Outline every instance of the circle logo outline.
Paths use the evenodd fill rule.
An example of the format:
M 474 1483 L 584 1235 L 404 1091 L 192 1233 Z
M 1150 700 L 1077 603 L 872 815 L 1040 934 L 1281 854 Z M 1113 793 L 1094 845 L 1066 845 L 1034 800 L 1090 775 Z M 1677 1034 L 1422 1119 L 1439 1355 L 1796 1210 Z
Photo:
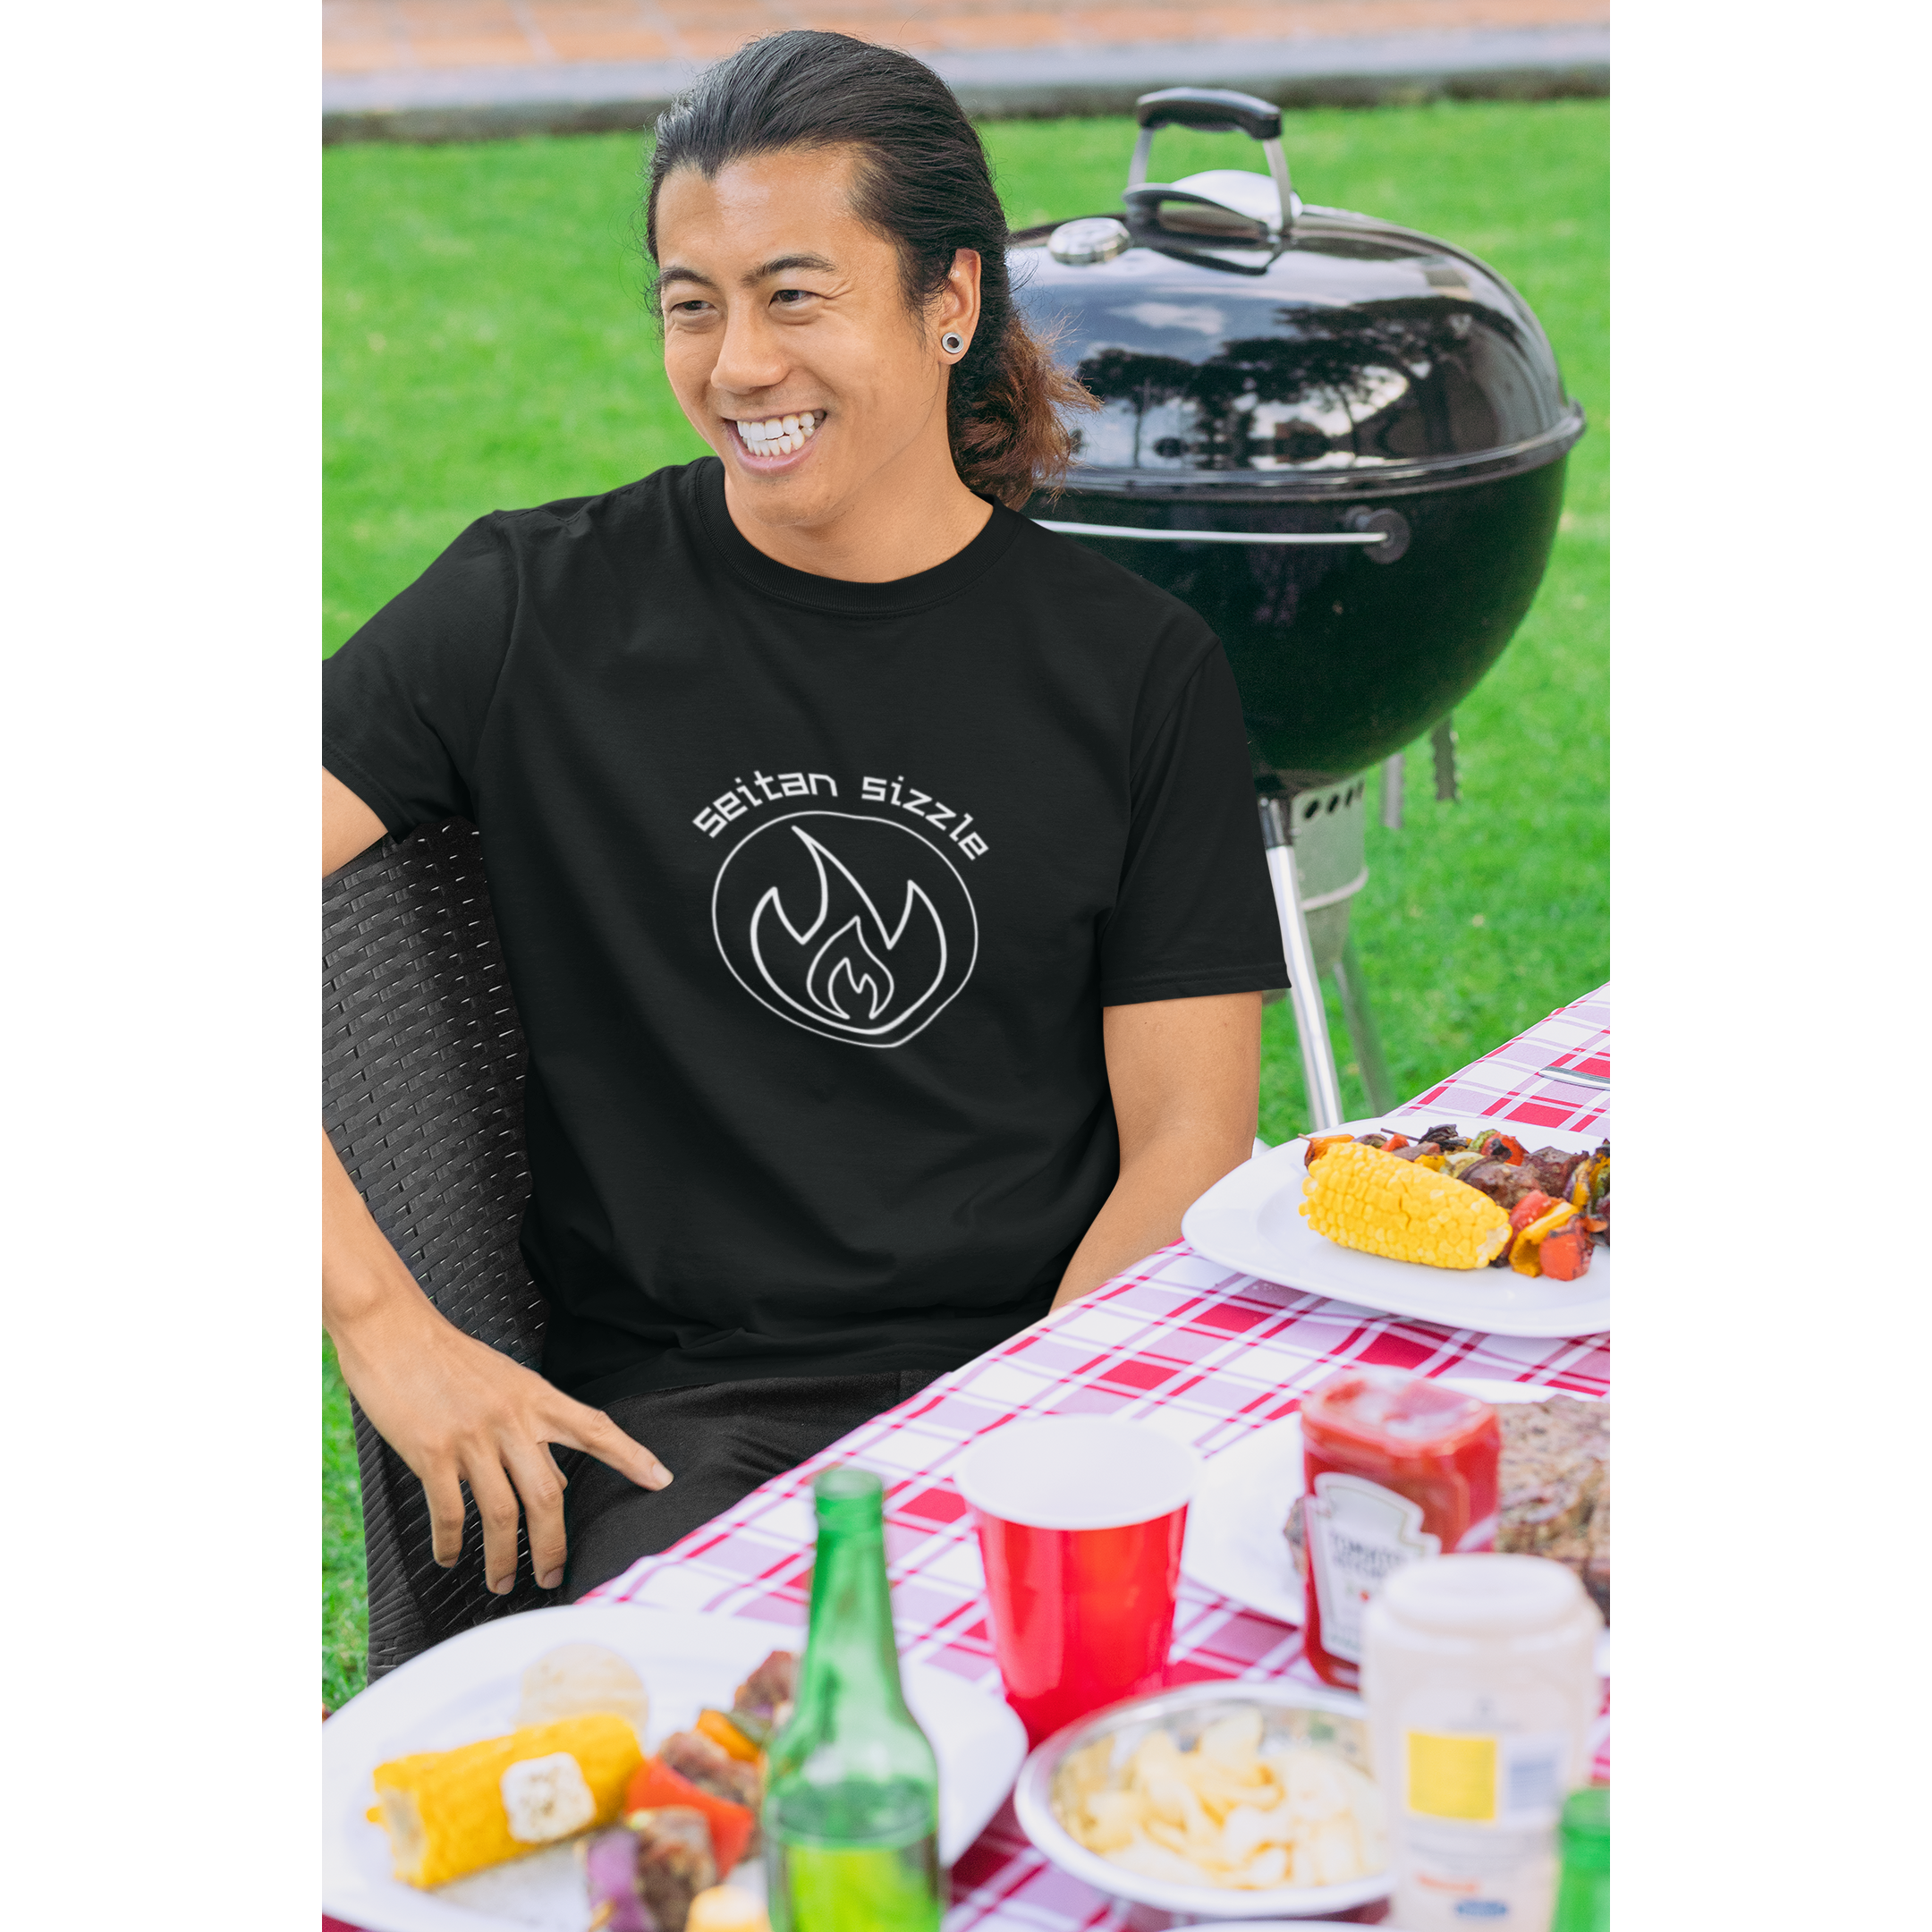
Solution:
M 976 907 L 962 872 L 931 838 L 899 819 L 877 815 L 818 809 L 786 813 L 750 828 L 725 855 L 714 881 L 711 911 L 714 944 L 737 984 L 768 1011 L 801 1029 L 837 1043 L 880 1050 L 891 1050 L 907 1043 L 926 1029 L 964 988 L 977 966 L 979 934 Z M 719 910 L 726 873 L 755 841 L 777 826 L 816 819 L 839 819 L 884 827 L 903 834 L 937 858 L 958 886 L 970 922 L 970 944 L 964 969 L 956 985 L 912 1026 L 896 1038 L 865 1038 L 801 1007 L 794 1010 L 777 1003 L 763 989 L 745 976 L 725 943 Z M 945 979 L 945 971 L 909 1013 L 907 1018 Z M 936 908 L 932 910 L 945 946 L 945 927 Z M 930 900 L 913 880 L 908 882 L 929 905 Z M 764 898 L 774 897 L 776 888 L 770 888 Z M 828 853 L 843 871 L 843 862 Z

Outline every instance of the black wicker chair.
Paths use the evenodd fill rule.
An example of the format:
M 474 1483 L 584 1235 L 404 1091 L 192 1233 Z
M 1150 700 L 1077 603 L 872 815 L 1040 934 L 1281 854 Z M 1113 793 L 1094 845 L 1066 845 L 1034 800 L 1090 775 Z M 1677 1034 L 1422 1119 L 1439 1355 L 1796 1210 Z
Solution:
M 386 838 L 325 882 L 325 1122 L 334 1146 L 378 1223 L 440 1312 L 467 1333 L 533 1367 L 539 1357 L 547 1310 L 518 1251 L 518 1228 L 530 1186 L 522 1135 L 525 1044 L 508 985 L 474 825 L 453 819 L 398 840 Z M 489 1620 L 559 1600 L 531 1579 L 527 1536 L 520 1527 L 518 1581 L 509 1595 L 491 1595 L 485 1583 L 479 1513 L 468 1493 L 462 1561 L 451 1570 L 434 1563 L 427 1504 L 417 1479 L 355 1407 L 368 1573 L 369 1680 L 373 1680 L 446 1637 Z M 566 1475 L 580 1456 L 556 1452 Z

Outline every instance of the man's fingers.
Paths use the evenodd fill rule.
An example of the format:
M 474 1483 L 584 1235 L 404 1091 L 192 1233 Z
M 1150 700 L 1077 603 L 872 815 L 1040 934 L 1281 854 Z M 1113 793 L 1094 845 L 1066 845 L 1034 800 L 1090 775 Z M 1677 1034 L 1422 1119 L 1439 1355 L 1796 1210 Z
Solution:
M 500 1463 L 487 1454 L 465 1470 L 482 1520 L 486 1577 L 489 1589 L 499 1594 L 508 1593 L 514 1582 L 517 1566 L 517 1535 L 519 1514 L 517 1499 Z
M 461 1552 L 465 1510 L 458 1477 L 454 1467 L 444 1466 L 421 1478 L 429 1511 L 432 1531 L 432 1551 L 435 1561 L 445 1568 L 455 1564 Z
M 648 1449 L 631 1437 L 605 1414 L 580 1403 L 566 1402 L 559 1407 L 549 1439 L 587 1452 L 647 1489 L 658 1490 L 671 1483 L 673 1475 Z
M 540 1587 L 553 1589 L 561 1580 L 567 1549 L 563 1509 L 564 1479 L 545 1444 L 522 1445 L 507 1457 L 511 1476 L 522 1504 L 534 1573 Z

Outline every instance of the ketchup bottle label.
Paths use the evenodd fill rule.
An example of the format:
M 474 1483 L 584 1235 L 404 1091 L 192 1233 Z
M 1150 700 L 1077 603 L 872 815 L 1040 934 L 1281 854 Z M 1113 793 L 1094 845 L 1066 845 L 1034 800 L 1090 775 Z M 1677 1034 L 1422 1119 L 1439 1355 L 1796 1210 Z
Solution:
M 1306 1516 L 1308 1552 L 1319 1613 L 1321 1648 L 1332 1656 L 1360 1665 L 1362 1654 L 1363 1612 L 1390 1574 L 1411 1563 L 1440 1554 L 1440 1538 L 1422 1530 L 1424 1511 L 1410 1499 L 1360 1477 L 1335 1471 L 1318 1473 Z

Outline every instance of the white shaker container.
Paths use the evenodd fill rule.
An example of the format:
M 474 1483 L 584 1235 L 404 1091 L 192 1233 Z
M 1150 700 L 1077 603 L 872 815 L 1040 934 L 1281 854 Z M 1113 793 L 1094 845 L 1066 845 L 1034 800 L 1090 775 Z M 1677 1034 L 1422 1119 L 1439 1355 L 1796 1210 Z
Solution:
M 1548 1932 L 1557 1876 L 1556 1830 L 1564 1796 L 1587 1780 L 1586 1742 L 1601 1699 L 1594 1656 L 1602 1620 L 1574 1574 L 1558 1563 L 1522 1555 L 1453 1555 L 1413 1563 L 1393 1573 L 1366 1609 L 1361 1691 L 1368 1708 L 1377 1770 L 1389 1813 L 1396 1880 L 1388 1924 L 1402 1932 Z

